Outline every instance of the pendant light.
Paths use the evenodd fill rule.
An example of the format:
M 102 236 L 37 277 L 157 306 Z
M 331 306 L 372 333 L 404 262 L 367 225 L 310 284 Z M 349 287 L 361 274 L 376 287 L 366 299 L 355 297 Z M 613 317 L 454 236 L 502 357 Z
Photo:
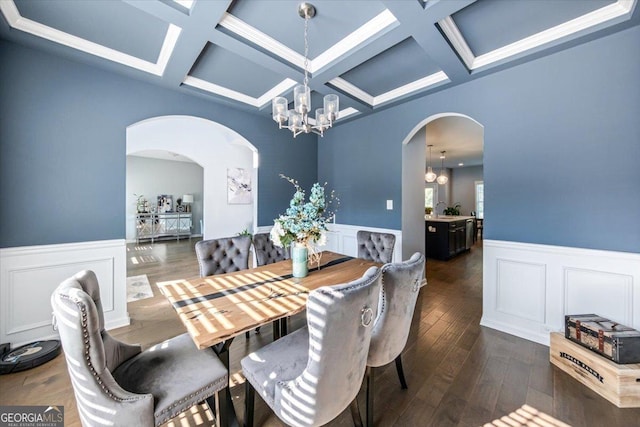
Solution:
M 425 180 L 430 183 L 434 182 L 436 180 L 437 176 L 433 171 L 431 165 L 431 147 L 434 145 L 428 145 L 429 151 L 429 161 L 428 170 L 426 174 L 425 175 Z
M 447 183 L 448 182 L 448 178 L 445 174 L 444 176 L 444 171 L 443 162 L 445 158 L 445 152 L 447 151 L 441 151 L 441 157 L 440 155 L 441 161 L 441 169 L 440 174 L 437 178 L 437 180 L 438 184 L 443 185 Z

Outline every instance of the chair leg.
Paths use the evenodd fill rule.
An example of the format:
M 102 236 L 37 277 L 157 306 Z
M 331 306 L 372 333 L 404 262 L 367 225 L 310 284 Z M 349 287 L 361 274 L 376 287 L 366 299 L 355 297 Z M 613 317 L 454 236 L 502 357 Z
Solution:
M 403 370 L 401 358 L 401 354 L 399 354 L 395 361 L 396 368 L 401 386 L 402 389 L 407 389 L 408 387 L 405 378 Z
M 351 401 L 350 408 L 352 417 L 355 427 L 363 427 L 362 423 L 362 419 L 361 416 L 357 399 L 357 395 L 352 402 Z
M 255 391 L 253 387 L 248 380 L 245 380 L 245 401 L 244 424 L 245 427 L 253 427 L 254 415 L 254 399 Z
M 248 331 L 246 332 L 245 333 L 245 338 L 248 339 L 250 338 L 250 332 Z
M 374 368 L 368 366 L 365 373 L 366 389 L 366 427 L 373 427 L 373 423 L 374 413 L 373 415 L 374 407 Z
M 217 392 L 213 396 L 209 396 L 206 400 L 208 406 L 216 420 L 216 427 L 220 427 L 222 425 L 222 421 L 220 419 L 220 398 Z

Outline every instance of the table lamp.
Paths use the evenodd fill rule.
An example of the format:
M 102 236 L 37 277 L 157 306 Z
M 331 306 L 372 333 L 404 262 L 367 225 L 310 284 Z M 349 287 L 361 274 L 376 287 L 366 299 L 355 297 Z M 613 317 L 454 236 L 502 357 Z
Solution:
M 184 196 L 183 194 L 182 202 L 186 207 L 186 212 L 191 212 L 191 205 L 194 201 L 193 195 L 191 194 L 185 194 Z

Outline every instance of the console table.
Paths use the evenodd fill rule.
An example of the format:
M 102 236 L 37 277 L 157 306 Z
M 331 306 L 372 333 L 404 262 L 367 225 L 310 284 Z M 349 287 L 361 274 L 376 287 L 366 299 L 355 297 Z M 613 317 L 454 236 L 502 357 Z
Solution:
M 150 239 L 152 243 L 156 239 L 163 237 L 174 237 L 179 241 L 181 236 L 191 237 L 192 215 L 191 213 L 176 212 L 174 213 L 140 213 L 136 215 L 136 239 L 138 243 L 142 239 Z

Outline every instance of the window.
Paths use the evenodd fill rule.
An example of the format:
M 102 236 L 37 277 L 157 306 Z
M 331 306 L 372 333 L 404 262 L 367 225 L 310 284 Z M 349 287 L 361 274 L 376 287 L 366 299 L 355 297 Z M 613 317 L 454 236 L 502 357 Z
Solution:
M 475 181 L 475 194 L 477 218 L 482 220 L 484 217 L 484 186 L 483 181 Z
M 434 188 L 432 187 L 425 187 L 425 208 L 428 207 L 434 208 Z

